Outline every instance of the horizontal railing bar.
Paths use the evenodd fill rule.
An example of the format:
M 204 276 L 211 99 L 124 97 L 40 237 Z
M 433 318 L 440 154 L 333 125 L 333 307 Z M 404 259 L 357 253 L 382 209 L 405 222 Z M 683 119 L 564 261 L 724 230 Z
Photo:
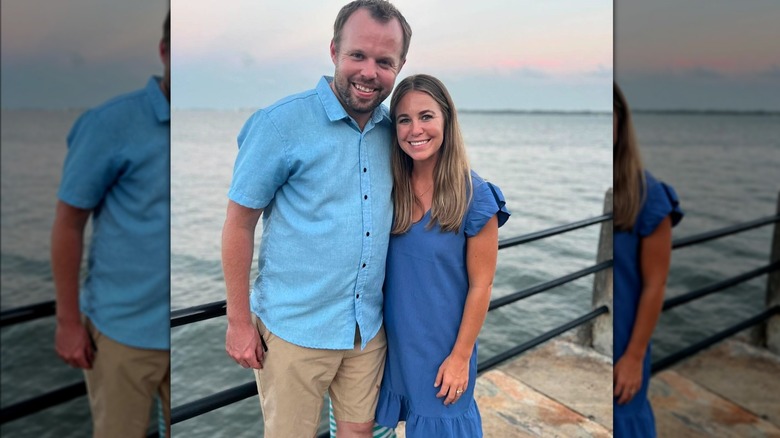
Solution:
M 30 415 L 53 406 L 61 404 L 86 394 L 86 386 L 84 380 L 77 383 L 64 387 L 0 409 L 0 425 L 12 421 L 22 417 Z
M 542 283 L 526 289 L 498 298 L 490 301 L 489 311 L 496 309 L 503 306 L 562 285 L 588 275 L 611 267 L 613 264 L 613 260 L 608 260 L 595 265 L 566 275 L 547 282 Z
M 677 249 L 747 230 L 760 227 L 771 223 L 780 221 L 780 214 L 766 217 L 716 230 L 682 238 L 673 241 L 673 248 Z M 499 249 L 506 248 L 552 236 L 599 223 L 612 219 L 612 213 L 603 215 L 544 230 L 499 241 Z M 0 327 L 11 325 L 55 314 L 55 301 L 51 300 L 27 306 L 6 310 L 0 312 Z M 172 327 L 206 319 L 212 309 L 204 309 L 202 315 L 193 308 L 183 309 L 177 312 L 195 312 L 189 317 L 174 321 L 176 312 L 172 313 Z M 204 308 L 216 303 L 203 305 Z M 209 317 L 219 316 L 218 312 Z
M 553 280 L 532 287 L 491 301 L 489 309 L 490 310 L 509 304 L 518 300 L 553 288 L 572 281 L 582 277 L 608 268 L 612 266 L 612 261 L 608 260 L 598 264 Z M 215 302 L 188 308 L 182 309 L 172 312 L 171 327 L 176 327 L 194 322 L 205 320 L 225 315 L 226 300 Z
M 600 216 L 586 219 L 536 232 L 499 241 L 499 249 L 510 247 L 574 230 L 612 219 L 612 214 L 608 213 Z M 0 327 L 48 316 L 55 315 L 55 301 L 51 300 L 27 306 L 6 310 L 0 312 Z M 172 312 L 172 327 L 182 325 L 207 319 L 225 314 L 223 308 L 221 315 L 218 310 L 213 314 L 210 305 L 224 305 L 224 300 L 216 303 L 211 303 Z
M 702 288 L 677 296 L 668 299 L 664 301 L 663 312 L 691 301 L 731 287 L 770 272 L 780 269 L 780 260 L 767 265 L 719 282 L 711 284 Z
M 251 382 L 205 397 L 172 409 L 171 423 L 175 424 L 242 400 L 257 394 L 257 388 L 255 383 Z M 562 333 L 580 325 L 608 311 L 607 306 L 603 306 L 570 322 L 545 333 L 523 344 L 493 358 L 489 359 L 478 365 L 478 373 L 484 372 L 506 360 L 540 344 Z
M 214 302 L 192 307 L 176 310 L 171 313 L 171 328 L 217 317 L 226 315 L 226 303 L 225 299 L 220 301 Z
M 56 302 L 51 300 L 30 305 L 7 310 L 0 312 L 0 327 L 8 326 L 44 317 L 55 315 L 56 311 Z
M 655 374 L 666 369 L 687 358 L 737 333 L 762 322 L 766 320 L 775 314 L 780 312 L 780 306 L 776 305 L 755 316 L 711 336 L 705 339 L 657 361 L 651 364 L 652 369 L 651 373 Z
M 567 275 L 497 299 L 491 301 L 489 310 L 495 309 L 527 297 L 575 280 L 582 277 L 601 270 L 606 269 L 612 266 L 612 261 L 609 260 L 573 273 Z M 225 315 L 225 309 L 226 302 L 223 300 L 215 302 L 188 308 L 182 309 L 172 312 L 171 327 L 176 327 L 194 322 L 205 320 Z
M 612 213 L 608 213 L 600 216 L 590 218 L 567 224 L 511 238 L 505 239 L 499 241 L 499 249 L 502 249 L 518 245 L 553 236 L 585 227 L 607 221 L 612 219 Z
M 555 328 L 505 352 L 484 361 L 478 364 L 478 373 L 483 373 L 495 367 L 501 363 L 559 335 L 569 330 L 585 323 L 604 313 L 609 311 L 607 306 L 601 306 L 588 313 L 573 320 L 565 324 Z
M 719 238 L 756 228 L 770 224 L 774 222 L 780 222 L 780 214 L 757 219 L 747 222 L 726 227 L 719 229 L 677 239 L 672 242 L 672 248 L 677 249 Z
M 250 397 L 258 393 L 256 383 L 253 381 L 211 395 L 185 404 L 181 406 L 173 408 L 171 412 L 171 424 L 175 424 L 206 413 L 219 408 L 232 404 Z

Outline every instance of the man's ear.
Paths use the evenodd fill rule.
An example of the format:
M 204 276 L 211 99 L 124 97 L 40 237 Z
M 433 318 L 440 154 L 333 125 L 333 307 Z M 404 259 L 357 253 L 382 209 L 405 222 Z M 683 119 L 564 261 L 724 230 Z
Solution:
M 330 54 L 332 61 L 335 66 L 337 63 L 337 51 L 335 46 L 335 42 L 331 39 L 330 48 Z
M 165 41 L 161 39 L 159 43 L 158 48 L 160 58 L 164 61 L 169 55 L 169 49 L 168 45 Z

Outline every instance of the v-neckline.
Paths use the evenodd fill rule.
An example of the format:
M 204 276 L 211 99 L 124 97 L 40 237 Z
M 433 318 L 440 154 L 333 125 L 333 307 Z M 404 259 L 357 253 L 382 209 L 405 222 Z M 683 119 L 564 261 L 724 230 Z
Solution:
M 430 207 L 418 221 L 412 223 L 412 226 L 418 225 L 418 224 L 422 223 L 425 218 L 430 214 L 431 210 Z

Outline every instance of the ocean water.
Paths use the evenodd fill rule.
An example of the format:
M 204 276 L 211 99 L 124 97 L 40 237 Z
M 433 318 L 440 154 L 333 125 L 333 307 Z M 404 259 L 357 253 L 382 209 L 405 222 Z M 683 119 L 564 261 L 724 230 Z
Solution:
M 463 113 L 460 119 L 474 170 L 502 188 L 513 216 L 499 232 L 503 239 L 598 215 L 602 213 L 604 192 L 611 186 L 610 114 L 514 114 Z M 677 238 L 773 214 L 780 189 L 780 116 L 648 114 L 637 113 L 635 117 L 645 162 L 654 175 L 676 187 L 687 216 L 673 234 Z M 251 111 L 174 111 L 172 134 L 172 309 L 225 299 L 220 263 L 220 234 L 236 147 L 235 137 Z M 0 304 L 3 310 L 54 298 L 49 267 L 49 237 L 67 132 L 80 111 L 2 111 L 2 222 L 2 293 Z M 252 374 L 236 365 L 224 352 L 225 318 L 218 318 L 172 329 L 173 407 L 252 380 Z M 81 380 L 81 373 L 62 364 L 53 352 L 54 319 L 47 318 L 2 329 L 2 406 Z M 481 361 L 589 311 L 592 276 L 491 312 L 480 336 Z M 594 264 L 599 227 L 594 226 L 556 237 L 500 251 L 493 297 L 501 296 Z M 654 356 L 660 358 L 761 311 L 767 282 L 765 276 L 665 313 L 656 332 Z M 674 252 L 667 294 L 676 295 L 768 263 L 771 226 Z M 21 437 L 89 437 L 89 411 L 84 397 L 0 427 L 2 435 Z M 174 426 L 174 435 L 200 437 L 223 435 L 256 436 L 262 425 L 258 401 L 254 397 Z
M 685 217 L 673 234 L 675 238 L 717 229 L 771 215 L 776 212 L 780 188 L 780 115 L 636 113 L 634 120 L 645 165 L 655 176 L 674 187 L 680 198 Z M 738 323 L 763 311 L 768 277 L 764 275 L 744 283 L 663 313 L 654 336 L 654 361 Z M 672 296 L 694 290 L 768 264 L 773 227 L 768 226 L 674 251 L 668 282 L 667 295 Z
M 66 149 L 65 138 L 80 111 L 16 111 L 2 110 L 0 123 L 2 144 L 0 161 L 2 186 L 0 200 L 2 237 L 0 241 L 1 290 L 0 305 L 3 310 L 53 299 L 54 295 L 49 264 L 49 234 L 54 215 L 57 190 Z M 65 365 L 54 353 L 54 318 L 45 318 L 4 328 L 0 332 L 0 342 L 2 354 L 0 400 L 4 406 L 83 380 L 82 373 Z M 21 437 L 91 436 L 89 408 L 86 397 L 77 399 L 30 416 L 3 425 L 0 430 L 1 435 Z

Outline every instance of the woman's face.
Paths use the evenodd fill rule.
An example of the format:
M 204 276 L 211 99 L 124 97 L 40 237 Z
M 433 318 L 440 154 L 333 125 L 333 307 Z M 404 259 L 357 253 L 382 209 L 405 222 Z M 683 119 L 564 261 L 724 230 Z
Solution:
M 401 98 L 395 110 L 395 124 L 398 143 L 402 150 L 416 162 L 422 162 L 431 160 L 435 163 L 444 138 L 444 118 L 442 110 L 436 101 L 428 93 L 412 90 Z

